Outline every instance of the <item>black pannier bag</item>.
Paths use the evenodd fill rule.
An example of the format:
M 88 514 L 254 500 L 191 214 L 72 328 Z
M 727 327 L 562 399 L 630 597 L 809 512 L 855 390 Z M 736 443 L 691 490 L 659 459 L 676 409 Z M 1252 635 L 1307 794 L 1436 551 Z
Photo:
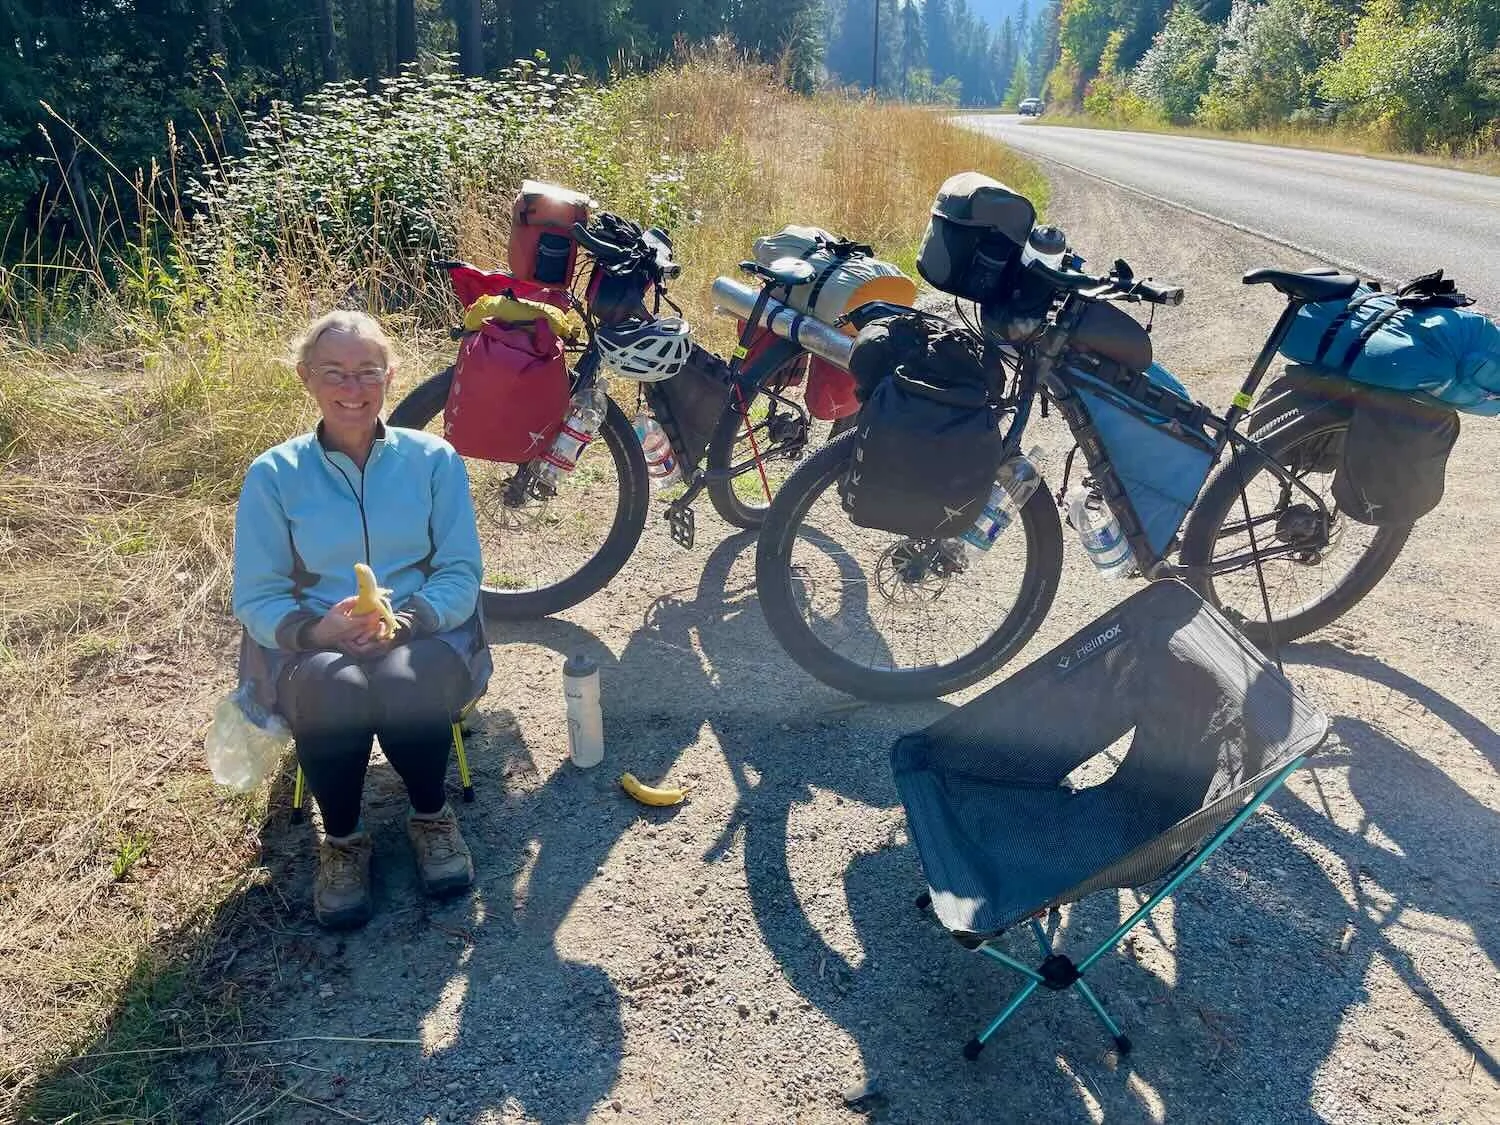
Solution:
M 941 187 L 932 208 L 930 221 L 919 250 L 917 268 L 922 277 L 941 292 L 982 303 L 1006 297 L 1014 287 L 1022 251 L 1035 222 L 1035 209 L 1028 199 L 999 182 L 978 172 L 964 172 L 949 178 Z
M 903 365 L 920 366 L 928 347 L 929 335 L 951 329 L 951 325 L 942 318 L 915 310 L 907 310 L 899 315 L 882 317 L 861 327 L 852 348 L 848 368 L 855 380 L 855 394 L 861 403 L 865 402 L 879 384 Z
M 843 507 L 855 525 L 916 538 L 955 538 L 977 519 L 998 472 L 1003 445 L 997 412 L 992 408 L 982 343 L 970 333 L 950 328 L 931 332 L 921 352 L 878 380 L 858 415 L 853 463 L 842 485 Z M 900 334 L 911 329 L 911 324 L 891 324 L 891 331 Z
M 648 404 L 681 459 L 684 477 L 688 477 L 699 464 L 732 393 L 728 363 L 694 343 L 688 359 L 678 373 L 664 380 L 642 384 Z
M 1376 526 L 1412 524 L 1436 507 L 1443 496 L 1447 461 L 1460 430 L 1457 412 L 1421 403 L 1399 393 L 1360 387 L 1354 396 L 1353 410 L 1332 485 L 1332 496 L 1341 512 L 1356 522 Z

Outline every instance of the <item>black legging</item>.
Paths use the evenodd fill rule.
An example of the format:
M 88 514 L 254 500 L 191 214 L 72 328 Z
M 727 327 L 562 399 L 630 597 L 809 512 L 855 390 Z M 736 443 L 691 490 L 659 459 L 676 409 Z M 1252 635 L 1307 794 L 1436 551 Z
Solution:
M 385 755 L 405 783 L 413 807 L 421 814 L 442 809 L 452 721 L 463 704 L 469 676 L 460 656 L 444 642 L 428 636 L 397 647 L 377 659 L 362 661 L 333 650 L 308 653 L 289 662 L 278 680 L 278 704 L 294 735 L 297 757 L 322 814 L 325 832 L 336 837 L 351 834 L 359 823 L 364 782 L 374 735 L 379 737 Z

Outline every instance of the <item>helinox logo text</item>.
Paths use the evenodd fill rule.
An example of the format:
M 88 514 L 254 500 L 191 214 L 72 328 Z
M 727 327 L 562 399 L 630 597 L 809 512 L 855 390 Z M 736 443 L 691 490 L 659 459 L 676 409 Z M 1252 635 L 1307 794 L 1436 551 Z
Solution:
M 1119 639 L 1122 632 L 1122 625 L 1117 623 L 1078 646 L 1071 654 L 1064 654 L 1057 661 L 1057 667 L 1065 671 L 1078 666 L 1088 658 Z

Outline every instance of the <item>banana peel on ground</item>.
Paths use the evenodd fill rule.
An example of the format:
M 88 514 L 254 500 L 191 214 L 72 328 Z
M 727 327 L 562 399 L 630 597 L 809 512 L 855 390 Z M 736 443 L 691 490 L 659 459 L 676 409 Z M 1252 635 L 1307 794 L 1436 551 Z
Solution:
M 657 787 L 643 784 L 633 773 L 627 772 L 620 776 L 620 784 L 626 793 L 640 803 L 654 807 L 670 807 L 681 803 L 686 797 L 690 787 Z

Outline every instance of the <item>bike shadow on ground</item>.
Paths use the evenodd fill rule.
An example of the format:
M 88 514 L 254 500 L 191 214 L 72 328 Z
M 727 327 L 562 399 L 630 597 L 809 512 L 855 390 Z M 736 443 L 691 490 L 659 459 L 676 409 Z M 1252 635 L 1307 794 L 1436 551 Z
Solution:
M 1075 997 L 1040 994 L 1005 1028 L 977 1066 L 961 1059 L 959 1046 L 996 1014 L 1019 980 L 963 949 L 918 914 L 911 902 L 924 885 L 915 851 L 907 841 L 887 757 L 894 738 L 937 719 L 949 706 L 938 702 L 924 708 L 854 708 L 789 762 L 783 742 L 733 712 L 714 723 L 725 759 L 742 783 L 731 821 L 704 857 L 713 860 L 741 844 L 750 907 L 763 939 L 791 986 L 853 1041 L 860 1063 L 842 1077 L 872 1079 L 875 1092 L 863 1105 L 884 1120 L 974 1120 L 992 1112 L 998 1097 L 1027 1108 L 1027 1120 L 1075 1120 L 1083 1113 L 1121 1119 L 1208 1120 L 1230 1109 L 1235 1119 L 1278 1119 L 1330 1096 L 1321 1075 L 1350 1019 L 1370 1001 L 1366 973 L 1384 957 L 1454 1039 L 1492 1074 L 1495 1060 L 1421 975 L 1383 923 L 1397 919 L 1400 904 L 1460 921 L 1491 960 L 1496 956 L 1495 883 L 1475 876 L 1464 894 L 1444 885 L 1445 856 L 1462 855 L 1469 871 L 1482 872 L 1500 840 L 1500 820 L 1443 773 L 1381 730 L 1349 716 L 1334 716 L 1335 746 L 1314 759 L 1311 772 L 1349 756 L 1352 793 L 1367 814 L 1364 824 L 1346 825 L 1284 790 L 1128 942 L 1100 962 L 1091 978 L 1136 1043 L 1137 1052 L 1122 1061 L 1087 1009 Z M 826 846 L 799 829 L 801 809 L 828 796 L 866 810 L 885 832 L 884 844 L 865 838 L 840 874 L 848 926 L 809 912 L 807 850 Z M 753 645 L 759 617 L 734 613 L 740 593 L 732 584 L 680 609 L 679 642 L 690 627 L 706 669 L 728 669 Z M 1482 722 L 1425 686 L 1375 661 L 1361 659 L 1345 670 L 1411 695 L 1492 761 L 1496 736 Z M 1101 939 L 1153 889 L 1094 897 L 1073 909 L 1056 937 L 1075 954 Z M 1374 902 L 1356 912 L 1305 842 L 1311 838 L 1356 870 L 1380 871 Z M 1031 964 L 1038 957 L 1029 936 L 1018 931 L 1006 938 L 1012 954 Z M 1364 838 L 1367 825 L 1376 823 L 1414 865 Z M 1404 795 L 1414 792 L 1447 814 L 1413 817 Z M 1291 650 L 1288 668 L 1320 660 L 1322 645 Z M 1341 945 L 1349 924 L 1356 927 L 1353 956 Z M 655 641 L 674 635 L 669 615 Z

